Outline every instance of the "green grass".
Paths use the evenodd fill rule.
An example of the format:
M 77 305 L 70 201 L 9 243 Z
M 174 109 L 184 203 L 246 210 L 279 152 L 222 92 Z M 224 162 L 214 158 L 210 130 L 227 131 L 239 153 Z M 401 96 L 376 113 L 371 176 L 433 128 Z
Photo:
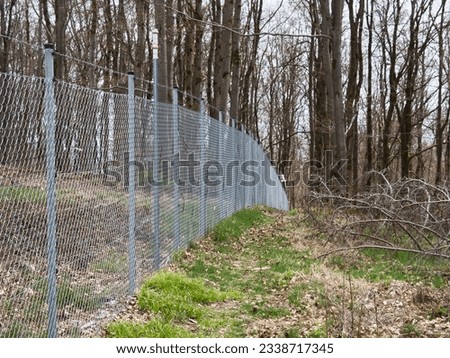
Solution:
M 288 302 L 293 306 L 297 308 L 302 310 L 306 307 L 305 300 L 306 294 L 314 298 L 316 306 L 322 308 L 329 307 L 330 303 L 325 290 L 325 286 L 322 282 L 316 281 L 311 281 L 305 282 L 293 287 L 289 292 L 288 297 Z
M 218 224 L 210 233 L 216 254 L 212 255 L 204 254 L 202 246 L 193 243 L 188 249 L 197 259 L 186 262 L 184 253 L 180 252 L 175 255 L 174 262 L 185 274 L 166 271 L 159 272 L 144 283 L 138 295 L 138 305 L 140 309 L 148 311 L 155 315 L 156 323 L 148 324 L 115 323 L 107 328 L 109 337 L 162 337 L 166 335 L 173 337 L 199 336 L 204 337 L 245 337 L 245 325 L 251 315 L 240 300 L 251 291 L 258 287 L 262 290 L 264 285 L 258 272 L 245 273 L 248 266 L 245 261 L 240 265 L 232 263 L 232 258 L 236 256 L 235 245 L 240 245 L 240 238 L 249 228 L 266 223 L 271 220 L 259 209 L 245 209 Z M 289 259 L 288 251 L 283 249 L 273 252 L 268 249 L 266 255 L 273 256 L 273 267 L 270 271 L 269 280 L 271 284 L 286 282 L 294 266 L 299 264 L 293 259 Z M 282 307 L 262 306 L 257 313 L 258 318 L 281 317 L 288 314 L 288 310 Z M 243 248 L 244 260 L 253 260 L 259 246 L 256 242 Z M 194 330 L 189 323 L 191 319 L 197 324 Z M 206 282 L 214 282 L 217 288 L 210 287 Z M 281 263 L 286 258 L 288 266 L 282 266 Z M 183 211 L 187 216 L 191 210 Z M 228 308 L 221 309 L 221 304 Z M 198 209 L 193 205 L 192 210 Z M 214 303 L 214 310 L 210 307 Z
M 109 200 L 113 201 L 117 204 L 120 204 L 125 206 L 128 205 L 128 197 L 127 192 L 123 191 L 115 191 L 111 190 L 105 191 L 107 190 L 103 191 L 100 191 L 96 192 L 96 199 L 101 200 Z
M 237 238 L 239 237 L 248 229 L 255 226 L 260 225 L 269 221 L 268 217 L 258 209 L 245 209 L 236 213 L 230 217 L 222 221 L 212 230 L 211 235 L 212 239 L 219 242 Z
M 420 337 L 422 335 L 421 334 L 417 327 L 412 323 L 405 323 L 402 327 L 400 331 L 400 332 L 403 337 L 416 338 Z
M 187 262 L 183 259 L 183 255 L 178 255 L 177 265 L 190 276 L 203 280 L 214 282 L 223 290 L 229 290 L 241 293 L 245 300 L 236 308 L 227 312 L 228 320 L 233 328 L 227 330 L 224 336 L 240 337 L 244 335 L 243 327 L 247 321 L 257 319 L 274 319 L 289 316 L 290 308 L 265 303 L 264 297 L 278 290 L 289 287 L 291 280 L 297 272 L 309 272 L 314 262 L 309 251 L 305 250 L 301 251 L 292 248 L 292 244 L 288 238 L 283 236 L 261 235 L 245 235 L 249 228 L 272 224 L 272 218 L 267 216 L 262 210 L 248 209 L 239 212 L 219 224 L 211 233 L 212 254 L 205 254 L 203 247 L 190 247 L 190 254 L 196 258 Z M 255 305 L 252 301 L 259 302 Z
M 237 309 L 223 309 L 221 310 L 209 311 L 207 316 L 202 319 L 199 323 L 199 332 L 205 337 L 214 337 L 223 336 L 224 338 L 245 337 L 245 329 L 246 319 L 242 317 L 242 313 Z
M 22 203 L 40 204 L 45 205 L 47 196 L 46 189 L 43 189 L 35 187 L 13 187 L 9 186 L 7 187 L 0 187 L 0 202 L 14 202 L 24 204 Z M 76 196 L 76 190 L 74 189 L 71 190 L 67 189 L 56 189 L 56 195 L 58 203 L 64 202 L 65 204 L 69 204 L 73 205 L 79 203 L 79 197 Z M 97 194 L 100 196 L 102 194 Z
M 346 258 L 341 255 L 336 255 L 328 261 L 331 266 L 347 272 L 355 278 L 362 278 L 372 282 L 391 282 L 394 280 L 410 282 L 412 283 L 423 282 L 438 289 L 446 286 L 446 279 L 439 275 L 432 273 L 444 271 L 443 266 L 450 270 L 450 264 L 442 259 L 430 257 L 425 257 L 412 253 L 400 251 L 391 251 L 374 248 L 368 248 L 361 250 L 363 258 L 357 261 L 349 262 Z
M 106 257 L 92 263 L 91 268 L 92 270 L 98 272 L 117 273 L 122 272 L 128 268 L 128 259 L 126 255 L 121 255 L 113 252 Z
M 217 266 L 210 262 L 206 262 L 207 258 L 198 258 L 190 265 L 184 266 L 188 274 L 193 277 L 207 280 L 211 282 L 215 282 L 222 290 L 232 289 L 241 291 L 241 287 L 236 287 L 236 282 L 241 278 L 239 269 L 230 266 L 228 263 L 224 262 Z
M 215 289 L 206 287 L 200 280 L 193 279 L 179 273 L 161 271 L 147 281 L 143 286 L 138 296 L 138 304 L 141 309 L 160 314 L 164 319 L 169 320 L 175 319 L 180 320 L 192 318 L 193 319 L 200 319 L 205 314 L 205 308 L 203 305 L 235 298 L 238 296 L 234 293 L 222 292 Z
M 301 338 L 300 335 L 300 329 L 297 327 L 291 327 L 285 331 L 284 336 L 286 338 Z
M 298 251 L 289 247 L 290 243 L 283 237 L 266 238 L 256 241 L 235 239 L 228 237 L 226 242 L 213 240 L 215 256 L 206 256 L 199 250 L 192 251 L 197 258 L 189 264 L 179 260 L 179 266 L 192 276 L 214 282 L 222 289 L 242 292 L 246 295 L 258 294 L 270 289 L 277 289 L 288 285 L 295 273 L 300 271 L 308 272 L 314 263 L 308 251 Z M 248 267 L 256 265 L 255 269 L 248 271 Z M 239 257 L 239 261 L 235 261 L 237 256 Z M 240 252 L 236 256 L 236 250 Z
M 369 264 L 366 268 L 368 281 L 384 281 L 401 280 L 411 282 L 425 282 L 437 288 L 443 288 L 446 284 L 446 280 L 441 276 L 430 273 L 430 272 L 442 270 L 443 264 L 450 269 L 450 265 L 439 258 L 423 257 L 413 253 L 398 251 L 395 252 L 376 249 L 367 249 L 362 252 L 369 258 Z M 364 276 L 361 272 L 357 272 L 359 275 Z
M 298 209 L 294 208 L 294 209 L 289 210 L 287 214 L 290 216 L 294 217 L 299 215 L 299 213 Z
M 180 216 L 179 220 L 182 227 L 182 233 L 185 237 L 186 241 L 190 242 L 195 239 L 199 238 L 199 226 L 200 204 L 200 200 L 185 200 L 180 206 Z M 174 212 L 171 202 L 166 205 L 161 205 L 161 217 L 164 217 L 165 224 L 162 229 L 169 237 L 172 233 L 175 220 Z M 208 232 L 216 223 L 216 219 L 218 215 L 218 208 L 212 203 L 206 203 L 206 220 L 205 227 Z
M 65 306 L 71 306 L 86 311 L 92 311 L 101 306 L 102 302 L 100 297 L 91 290 L 93 289 L 89 286 L 73 286 L 68 282 L 64 281 L 58 285 L 57 296 L 57 303 L 59 308 L 63 308 Z
M 275 220 L 265 209 L 245 209 L 222 221 L 209 233 L 210 239 L 189 244 L 186 252 L 178 251 L 172 263 L 178 272 L 160 272 L 146 282 L 138 295 L 138 307 L 151 313 L 152 321 L 145 324 L 117 323 L 108 327 L 109 337 L 245 337 L 253 326 L 271 324 L 291 316 L 293 312 L 299 313 L 310 309 L 311 304 L 320 309 L 328 309 L 335 303 L 331 296 L 339 300 L 339 295 L 326 289 L 326 283 L 318 280 L 305 280 L 304 277 L 313 271 L 314 266 L 322 263 L 313 259 L 311 251 L 299 249 L 295 246 L 296 235 L 291 234 L 299 224 L 292 219 L 295 213 L 290 213 L 271 227 Z M 436 286 L 443 285 L 438 276 L 431 277 L 418 268 L 423 264 L 426 271 L 433 267 L 442 269 L 442 262 L 426 259 L 415 255 L 377 250 L 363 250 L 361 256 L 357 259 L 343 255 L 334 255 L 327 258 L 325 263 L 352 277 L 362 277 L 370 281 L 387 281 L 397 279 L 412 281 L 421 281 L 427 279 Z M 330 335 L 329 327 L 335 327 L 333 316 L 307 333 L 302 326 L 284 327 L 278 334 L 285 337 L 297 337 L 301 334 L 313 338 L 322 338 Z M 449 312 L 444 309 L 429 312 L 429 317 L 444 316 Z M 403 334 L 407 336 L 417 334 L 412 327 L 405 325 Z M 198 230 L 198 222 L 192 222 L 193 229 Z M 193 202 L 192 211 L 198 210 Z M 284 219 L 291 216 L 291 221 Z M 292 280 L 300 277 L 301 281 Z M 192 214 L 186 210 L 186 215 Z
M 243 328 L 248 321 L 253 319 L 272 319 L 281 318 L 289 315 L 291 311 L 288 307 L 266 304 L 264 298 L 273 292 L 289 287 L 291 280 L 297 272 L 309 272 L 314 262 L 309 251 L 305 250 L 301 251 L 292 248 L 292 244 L 288 238 L 283 236 L 261 235 L 246 235 L 246 231 L 251 228 L 271 224 L 272 218 L 267 216 L 262 210 L 248 209 L 239 212 L 219 224 L 211 233 L 212 240 L 209 244 L 213 246 L 211 254 L 205 253 L 204 248 L 196 246 L 190 248 L 190 254 L 196 258 L 187 262 L 183 259 L 183 255 L 178 255 L 177 265 L 191 277 L 216 283 L 221 290 L 229 290 L 240 293 L 245 299 L 239 306 L 226 312 L 224 322 L 231 322 L 228 328 L 222 336 L 243 337 L 245 332 Z M 208 336 L 211 332 L 203 328 L 203 332 Z M 222 321 L 215 320 L 210 326 Z M 201 320 L 206 321 L 204 316 Z
M 43 189 L 30 187 L 0 187 L 0 202 L 4 201 L 25 202 L 43 204 L 46 202 L 46 193 Z
M 90 312 L 100 307 L 104 301 L 104 297 L 100 294 L 94 292 L 91 286 L 85 285 L 76 286 L 74 285 L 66 279 L 62 279 L 58 284 L 57 289 L 57 306 L 60 310 L 67 306 L 73 307 L 85 311 Z M 47 301 L 47 290 L 48 285 L 46 281 L 42 280 L 35 286 L 39 294 L 39 300 L 30 304 L 34 305 L 43 304 Z M 37 309 L 30 306 L 30 309 Z
M 107 328 L 107 334 L 109 337 L 122 338 L 144 338 L 148 337 L 157 338 L 171 338 L 175 337 L 180 338 L 188 338 L 199 337 L 183 328 L 161 319 L 153 319 L 144 324 L 138 324 L 126 322 L 118 322 L 110 324 Z
M 209 304 L 237 299 L 241 296 L 236 292 L 225 292 L 206 286 L 203 281 L 189 277 L 184 274 L 166 271 L 160 271 L 144 283 L 138 295 L 138 305 L 140 309 L 151 312 L 156 318 L 145 324 L 137 324 L 122 322 L 112 324 L 107 327 L 107 332 L 110 337 L 191 337 L 202 337 L 213 336 L 219 327 L 229 326 L 233 333 L 241 331 L 240 323 L 227 312 L 216 312 L 209 308 Z M 198 328 L 194 334 L 182 326 L 193 320 L 198 323 Z
M 273 237 L 270 241 L 266 242 L 261 245 L 252 248 L 256 255 L 259 253 L 259 259 L 264 263 L 269 263 L 272 271 L 278 273 L 283 273 L 297 271 L 301 271 L 308 272 L 313 263 L 313 259 L 311 257 L 310 252 L 306 250 L 302 251 L 294 250 L 286 240 L 282 237 Z
M 308 334 L 308 338 L 327 338 L 327 333 L 325 328 L 321 326 L 322 327 L 318 327 L 312 331 Z
M 432 320 L 439 317 L 447 318 L 447 322 L 448 320 L 450 323 L 450 312 L 449 307 L 444 306 L 440 306 L 432 310 L 429 315 L 429 319 Z
M 27 327 L 22 323 L 14 322 L 0 335 L 0 338 L 13 338 L 28 337 L 32 336 Z

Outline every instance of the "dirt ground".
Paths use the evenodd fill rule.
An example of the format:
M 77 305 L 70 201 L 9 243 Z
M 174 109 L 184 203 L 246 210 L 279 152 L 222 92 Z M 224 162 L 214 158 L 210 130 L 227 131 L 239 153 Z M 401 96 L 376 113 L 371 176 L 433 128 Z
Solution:
M 303 304 L 301 309 L 293 310 L 291 315 L 287 318 L 259 320 L 252 322 L 247 329 L 248 336 L 265 337 L 278 337 L 293 327 L 298 328 L 300 336 L 323 335 L 330 337 L 450 337 L 450 284 L 438 289 L 433 287 L 426 282 L 413 283 L 393 280 L 389 282 L 372 282 L 365 279 L 355 278 L 343 271 L 329 265 L 332 255 L 317 260 L 310 273 L 301 273 L 292 278 L 291 283 L 287 288 L 271 296 L 273 303 L 286 303 L 290 286 L 302 284 L 306 287 L 314 286 L 323 288 L 319 293 L 314 289 L 303 295 Z M 338 243 L 317 239 L 314 230 L 306 227 L 299 217 L 278 214 L 276 225 L 270 228 L 275 234 L 280 228 L 291 243 L 293 248 L 302 250 L 307 249 L 311 251 L 313 257 L 319 257 L 340 247 Z M 364 254 L 347 250 L 344 255 L 346 261 L 364 260 Z M 251 235 L 258 236 L 264 228 L 252 230 Z
M 450 284 L 437 288 L 425 281 L 410 282 L 395 280 L 372 281 L 364 278 L 356 278 L 332 264 L 333 256 L 323 255 L 339 247 L 340 244 L 318 239 L 314 230 L 303 223 L 300 215 L 295 216 L 279 213 L 269 213 L 276 220 L 268 225 L 250 229 L 241 240 L 255 241 L 281 235 L 288 240 L 293 250 L 308 250 L 314 262 L 308 272 L 297 272 L 283 288 L 270 291 L 264 298 L 265 306 L 285 307 L 288 314 L 275 318 L 262 318 L 255 315 L 245 317 L 245 336 L 250 337 L 442 337 L 450 338 Z M 200 242 L 194 252 L 188 250 L 184 255 L 184 259 L 194 262 L 199 255 L 205 257 L 217 255 L 210 237 Z M 127 309 L 120 315 L 120 319 L 134 322 L 142 323 L 151 318 L 152 314 L 141 312 L 137 307 L 135 298 L 129 302 Z M 362 253 L 346 250 L 342 255 L 346 261 L 355 262 L 366 259 Z M 301 304 L 293 305 L 289 302 L 293 287 L 301 287 Z M 240 303 L 235 301 L 217 305 L 217 309 L 239 310 Z M 262 270 L 267 269 L 255 260 L 254 267 L 250 266 L 247 270 Z M 170 269 L 176 271 L 181 270 L 175 263 Z M 240 248 L 236 247 L 236 263 L 238 259 Z M 243 298 L 247 305 L 256 303 Z

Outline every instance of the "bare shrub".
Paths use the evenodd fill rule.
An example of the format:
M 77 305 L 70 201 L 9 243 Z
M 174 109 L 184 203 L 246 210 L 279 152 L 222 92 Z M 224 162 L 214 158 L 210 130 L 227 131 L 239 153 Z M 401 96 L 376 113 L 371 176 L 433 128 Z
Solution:
M 343 243 L 342 250 L 369 247 L 411 252 L 450 259 L 450 191 L 448 185 L 436 186 L 419 179 L 404 179 L 394 183 L 384 180 L 383 184 L 375 186 L 368 190 L 351 197 L 335 194 L 324 185 L 321 192 L 315 191 L 309 193 L 306 208 L 307 215 L 316 228 L 331 238 L 338 239 Z M 379 173 L 381 177 L 385 179 L 383 175 Z

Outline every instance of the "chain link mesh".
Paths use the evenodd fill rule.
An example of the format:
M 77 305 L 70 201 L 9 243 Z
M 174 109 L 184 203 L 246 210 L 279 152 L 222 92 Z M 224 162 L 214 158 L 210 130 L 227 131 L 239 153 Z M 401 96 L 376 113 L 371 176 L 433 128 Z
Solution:
M 222 219 L 243 208 L 261 204 L 284 210 L 288 208 L 287 197 L 275 171 L 260 146 L 245 132 L 229 126 L 200 112 L 170 104 L 154 103 L 151 99 L 91 89 L 57 80 L 53 81 L 54 102 L 45 100 L 45 79 L 0 73 L 0 257 L 0 337 L 44 337 L 49 335 L 49 316 L 56 315 L 58 336 L 87 336 L 99 334 L 99 327 L 122 309 L 129 294 L 142 283 L 145 277 L 168 263 L 175 252 L 202 236 Z M 55 120 L 56 222 L 56 311 L 52 313 L 50 301 L 49 233 L 48 208 L 49 189 L 47 185 L 48 163 L 46 130 L 51 113 Z M 135 181 L 129 182 L 131 170 Z

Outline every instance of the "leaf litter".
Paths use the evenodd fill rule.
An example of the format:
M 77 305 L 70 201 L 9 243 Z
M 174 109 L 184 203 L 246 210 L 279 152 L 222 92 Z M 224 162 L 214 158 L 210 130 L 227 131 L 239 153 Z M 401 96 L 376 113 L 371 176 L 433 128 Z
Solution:
M 216 303 L 208 307 L 218 312 L 239 310 L 244 329 L 242 335 L 248 337 L 443 337 L 450 338 L 450 287 L 448 282 L 440 288 L 433 287 L 430 283 L 425 281 L 413 282 L 394 280 L 371 281 L 364 277 L 353 277 L 350 272 L 331 264 L 332 256 L 326 256 L 321 259 L 313 259 L 340 246 L 336 243 L 319 238 L 315 232 L 301 221 L 299 215 L 294 216 L 278 212 L 265 212 L 273 219 L 270 223 L 248 230 L 237 240 L 230 243 L 229 248 L 233 260 L 229 262 L 231 267 L 240 268 L 241 272 L 261 275 L 264 286 L 262 292 L 245 294 L 241 302 L 233 301 Z M 263 276 L 271 269 L 273 263 L 270 258 L 259 257 L 251 260 L 243 255 L 248 245 L 270 246 L 272 241 L 275 247 L 280 236 L 293 251 L 308 251 L 313 262 L 309 270 L 293 270 L 290 279 L 280 286 L 273 288 Z M 175 271 L 183 271 L 201 257 L 207 257 L 217 264 L 218 271 L 223 254 L 217 252 L 216 245 L 209 237 L 196 243 L 193 247 L 182 253 L 181 259 L 170 265 L 169 269 Z M 127 309 L 120 317 L 135 322 L 142 322 L 151 318 L 151 313 L 139 311 L 133 299 Z M 348 251 L 341 258 L 345 263 L 360 262 L 366 258 L 360 252 Z M 187 321 L 183 326 L 195 333 L 198 329 L 197 322 Z M 279 311 L 279 315 L 272 314 L 267 317 L 262 313 L 270 309 Z M 214 336 L 220 337 L 226 334 L 225 329 L 218 329 Z M 218 287 L 219 283 L 207 278 L 207 284 Z M 241 308 L 245 305 L 251 308 L 246 311 Z

